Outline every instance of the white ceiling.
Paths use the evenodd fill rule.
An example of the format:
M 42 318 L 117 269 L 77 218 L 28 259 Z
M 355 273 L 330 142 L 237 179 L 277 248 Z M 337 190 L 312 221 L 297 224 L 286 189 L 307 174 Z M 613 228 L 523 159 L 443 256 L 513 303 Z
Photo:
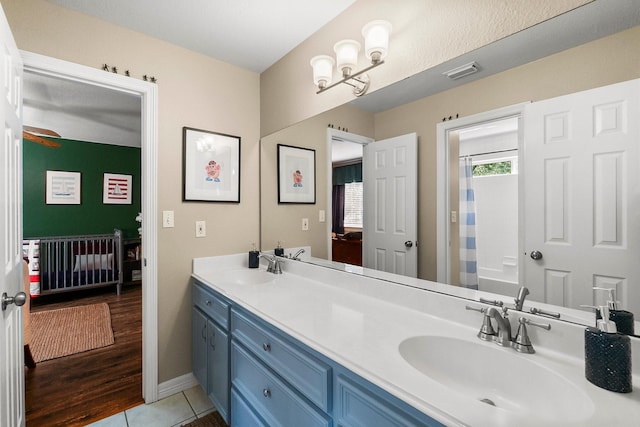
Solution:
M 355 0 L 183 0 L 177 8 L 175 0 L 120 0 L 98 1 L 72 0 L 48 0 L 150 35 L 206 54 L 239 66 L 261 71 L 280 58 L 350 5 Z M 640 0 L 597 0 L 587 5 L 448 62 L 352 101 L 353 105 L 372 112 L 379 112 L 543 57 L 640 24 Z M 139 146 L 139 99 L 131 96 L 44 76 L 37 76 L 27 73 L 25 77 L 24 100 L 24 124 L 52 129 L 69 139 Z M 480 64 L 481 72 L 453 82 L 443 76 L 442 72 L 474 60 Z
M 118 0 L 98 1 L 76 0 L 49 0 L 49 1 L 186 48 L 259 73 L 264 71 L 356 1 L 354 0 L 145 0 Z

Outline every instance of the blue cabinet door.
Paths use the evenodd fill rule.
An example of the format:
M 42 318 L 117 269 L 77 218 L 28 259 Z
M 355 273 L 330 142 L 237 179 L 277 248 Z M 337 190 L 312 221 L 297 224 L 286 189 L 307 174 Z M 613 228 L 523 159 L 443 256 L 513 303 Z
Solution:
M 207 328 L 209 337 L 207 350 L 208 382 L 208 395 L 225 421 L 229 422 L 229 334 L 212 321 L 208 319 Z
M 207 319 L 199 310 L 194 307 L 192 310 L 192 367 L 193 373 L 203 389 L 207 392 Z

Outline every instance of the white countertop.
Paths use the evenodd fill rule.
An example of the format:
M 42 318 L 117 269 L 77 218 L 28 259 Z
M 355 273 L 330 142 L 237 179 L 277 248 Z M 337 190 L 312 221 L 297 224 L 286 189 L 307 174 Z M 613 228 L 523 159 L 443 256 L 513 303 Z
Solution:
M 493 346 L 497 345 L 479 340 L 475 336 L 482 322 L 482 314 L 464 309 L 465 304 L 481 306 L 467 300 L 299 262 L 286 261 L 283 275 L 273 275 L 272 282 L 254 285 L 233 283 L 217 279 L 222 271 L 246 268 L 246 254 L 194 259 L 193 277 L 295 338 L 444 424 L 454 426 L 608 426 L 631 426 L 640 419 L 639 363 L 634 364 L 633 393 L 619 394 L 598 388 L 584 379 L 583 327 L 553 320 L 543 320 L 553 325 L 551 331 L 528 328 L 536 353 L 531 355 L 520 354 L 509 348 L 499 349 L 541 365 L 570 380 L 576 385 L 576 392 L 593 404 L 592 408 L 580 409 L 568 419 L 559 421 L 541 411 L 531 418 L 527 408 L 517 411 L 491 406 L 481 402 L 474 396 L 467 396 L 422 374 L 403 359 L 398 350 L 400 343 L 408 338 L 426 335 L 447 336 L 476 342 L 480 345 Z M 638 361 L 639 345 L 634 342 L 634 361 Z M 567 403 L 550 399 L 550 404 L 563 405 Z M 518 381 L 518 372 L 513 372 L 513 381 Z M 468 363 L 475 363 L 470 353 Z

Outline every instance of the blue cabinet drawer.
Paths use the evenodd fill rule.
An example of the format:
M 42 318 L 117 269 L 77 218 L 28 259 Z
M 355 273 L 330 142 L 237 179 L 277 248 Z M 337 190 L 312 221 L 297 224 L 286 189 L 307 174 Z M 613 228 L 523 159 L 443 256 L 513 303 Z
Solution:
M 195 283 L 192 287 L 192 298 L 193 304 L 201 310 L 208 316 L 214 320 L 226 330 L 228 330 L 229 322 L 229 303 L 217 296 L 211 291 L 204 288 L 201 284 Z
M 239 395 L 235 389 L 232 389 L 231 394 L 231 406 L 232 410 L 231 417 L 233 423 L 233 427 L 270 427 L 264 423 L 250 407 L 246 401 Z
M 341 374 L 336 379 L 335 411 L 334 418 L 337 425 L 341 427 L 444 427 L 442 424 L 410 407 L 403 401 L 393 405 L 391 396 L 383 396 L 384 392 L 376 387 L 369 384 L 360 384 Z
M 233 309 L 231 315 L 232 336 L 241 342 L 259 358 L 315 404 L 325 411 L 330 411 L 328 397 L 331 372 L 331 368 L 305 351 L 297 347 L 289 341 L 259 324 L 248 315 L 239 312 Z
M 319 412 L 309 404 L 285 383 L 272 374 L 261 362 L 235 342 L 232 342 L 232 383 L 237 392 L 247 400 L 249 406 L 265 420 L 266 424 L 272 427 L 289 427 L 293 426 L 316 427 L 331 427 L 331 421 L 327 416 Z M 232 422 L 236 427 L 236 421 L 232 416 Z

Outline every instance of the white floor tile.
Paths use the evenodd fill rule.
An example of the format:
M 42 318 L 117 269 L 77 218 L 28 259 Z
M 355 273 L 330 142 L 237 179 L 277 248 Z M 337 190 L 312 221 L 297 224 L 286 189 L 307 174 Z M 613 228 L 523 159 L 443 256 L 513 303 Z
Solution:
M 195 412 L 198 415 L 202 414 L 206 412 L 211 412 L 215 409 L 213 404 L 204 391 L 201 387 L 198 385 L 190 389 L 183 391 L 188 401 Z
M 171 396 L 148 405 L 141 405 L 126 411 L 126 415 L 128 423 L 128 427 L 146 427 L 150 426 L 159 427 L 170 427 L 178 425 L 186 420 L 193 418 L 195 414 L 183 393 L 178 393 Z
M 87 427 L 128 427 L 126 418 L 124 412 L 122 412 L 101 420 L 91 424 Z

